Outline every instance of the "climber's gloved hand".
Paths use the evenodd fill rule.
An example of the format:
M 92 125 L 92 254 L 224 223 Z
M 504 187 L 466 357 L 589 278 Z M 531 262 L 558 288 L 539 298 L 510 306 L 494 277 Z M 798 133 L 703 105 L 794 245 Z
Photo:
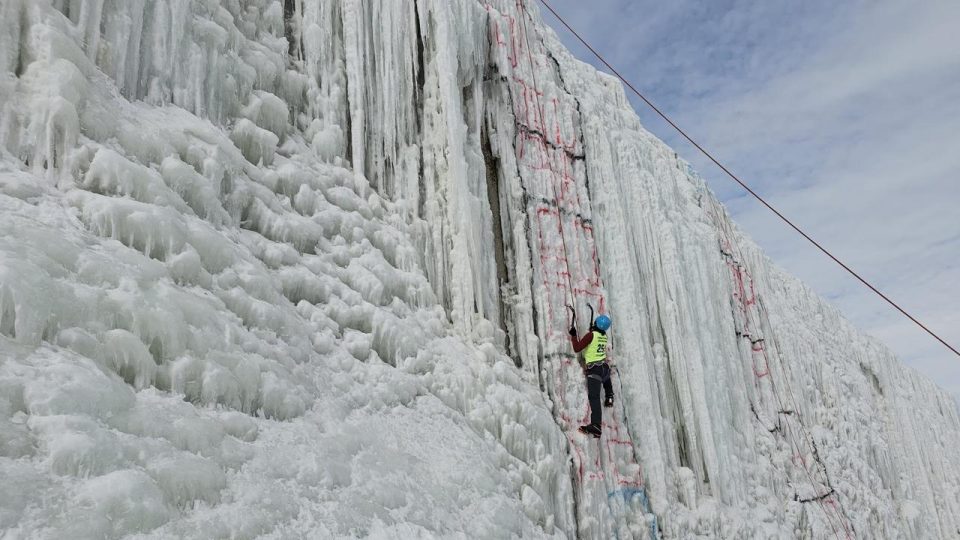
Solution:
M 577 337 L 577 331 L 575 327 L 571 326 L 569 330 L 569 335 L 573 337 Z

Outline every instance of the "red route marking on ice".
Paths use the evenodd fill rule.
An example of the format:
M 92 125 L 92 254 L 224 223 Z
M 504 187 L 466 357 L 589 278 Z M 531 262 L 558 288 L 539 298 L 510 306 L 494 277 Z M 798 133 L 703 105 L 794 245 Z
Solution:
M 754 340 L 754 334 L 751 325 L 751 306 L 756 306 L 757 298 L 753 280 L 750 274 L 734 255 L 733 243 L 727 236 L 727 231 L 723 226 L 718 213 L 713 209 L 709 213 L 717 226 L 720 236 L 720 250 L 730 270 L 734 287 L 733 297 L 737 307 L 743 318 L 743 328 L 739 331 L 741 337 L 751 340 L 751 366 L 759 387 L 759 380 L 769 376 L 770 388 L 782 409 L 782 401 L 772 377 L 767 352 L 762 340 Z M 817 483 L 830 487 L 827 482 L 815 480 L 801 447 L 797 441 L 788 422 L 784 431 L 784 439 L 797 452 L 790 458 L 794 465 L 802 470 L 810 481 L 812 487 L 815 491 Z M 847 538 L 851 538 L 849 519 L 833 500 L 818 498 L 816 502 L 824 513 L 828 523 L 835 533 L 833 518 L 839 520 Z M 757 365 L 757 358 L 762 360 L 763 368 L 759 369 Z M 809 445 L 810 441 L 804 435 L 799 438 Z M 807 431 L 801 420 L 800 421 L 801 430 Z M 834 513 L 827 512 L 827 505 Z M 749 296 L 747 291 L 748 287 L 745 283 L 749 285 Z
M 516 25 L 515 19 L 511 16 L 507 15 L 510 30 L 511 42 L 511 50 L 508 56 L 512 67 L 516 68 L 518 64 L 517 55 L 517 48 Z
M 730 270 L 734 287 L 733 296 L 737 308 L 743 318 L 743 327 L 740 332 L 741 336 L 751 340 L 751 357 L 752 371 L 757 379 L 769 376 L 770 372 L 769 359 L 762 341 L 752 341 L 754 335 L 750 323 L 751 318 L 750 307 L 756 304 L 756 294 L 753 281 L 745 267 L 734 259 L 733 246 L 729 239 L 725 237 L 725 233 L 721 231 L 724 236 L 720 240 L 721 252 L 724 256 L 726 264 Z
M 556 97 L 552 97 L 551 99 L 554 111 L 555 124 L 555 134 L 556 144 L 562 148 L 567 152 L 574 153 L 576 148 L 576 135 L 575 133 L 571 135 L 571 142 L 566 142 L 563 137 L 562 128 L 560 120 L 560 100 Z M 575 119 L 571 113 L 571 120 Z M 573 126 L 575 122 L 571 121 L 571 126 Z
M 554 127 L 555 143 L 560 146 L 563 146 L 561 135 L 560 126 L 560 122 L 557 120 L 559 116 L 558 111 L 558 100 L 556 97 L 552 97 L 551 100 L 554 110 L 554 119 L 555 117 Z
M 573 287 L 568 258 L 563 245 L 551 249 L 544 241 L 543 230 L 552 230 L 552 225 L 544 221 L 556 218 L 559 235 L 563 238 L 563 216 L 560 210 L 561 204 L 577 208 L 569 215 L 581 215 L 582 206 L 570 156 L 562 150 L 554 150 L 562 165 L 562 172 L 556 168 L 546 139 L 548 132 L 544 111 L 538 100 L 545 92 L 514 74 L 513 80 L 519 88 L 522 100 L 514 100 L 515 118 L 524 120 L 523 125 L 518 122 L 515 150 L 518 162 L 531 171 L 549 173 L 550 178 L 560 178 L 560 195 L 555 198 L 556 208 L 540 205 L 537 209 L 539 252 L 543 284 L 547 289 L 548 335 L 551 339 L 558 335 L 564 340 L 566 321 L 557 329 L 558 320 L 553 300 L 554 296 L 565 296 L 562 292 L 566 285 L 561 278 L 569 278 L 572 296 L 595 298 L 600 314 L 606 311 L 596 245 L 592 226 L 579 219 L 573 219 L 575 239 L 586 239 L 593 265 L 589 271 L 585 266 L 578 248 L 576 252 L 579 273 L 577 286 Z M 618 486 L 643 486 L 642 472 L 634 457 L 634 442 L 620 438 L 621 424 L 615 413 L 611 413 L 609 421 L 605 423 L 604 432 L 618 435 L 602 439 L 614 474 L 612 478 Z M 599 452 L 592 463 L 595 471 L 585 471 L 586 456 L 582 447 L 574 438 L 581 436 L 575 432 L 567 434 L 577 467 L 577 474 L 580 485 L 585 480 L 605 481 L 607 477 L 601 466 Z M 554 370 L 557 414 L 566 427 L 572 427 L 565 394 L 564 374 L 569 373 L 573 362 L 572 358 L 563 358 L 559 368 Z M 513 69 L 519 65 L 518 56 L 523 49 L 525 25 L 519 24 L 513 16 L 504 15 L 509 24 L 509 46 L 508 59 Z M 572 135 L 570 144 L 563 140 L 559 110 L 559 99 L 552 97 L 554 117 L 553 134 L 556 145 L 572 153 L 576 147 L 576 134 Z M 636 480 L 620 475 L 615 449 L 618 445 L 630 447 L 628 461 L 637 471 Z M 495 20 L 491 30 L 492 40 L 498 48 L 506 45 L 500 30 L 499 22 Z M 567 270 L 547 270 L 550 260 L 565 262 Z M 589 419 L 589 405 L 582 412 L 581 423 Z M 535 157 L 526 151 L 528 143 L 537 151 Z M 536 65 L 528 49 L 531 70 Z M 517 9 L 522 13 L 524 8 L 518 0 Z M 567 197 L 571 190 L 576 194 L 575 198 Z M 560 279 L 553 281 L 550 274 L 554 274 Z M 486 3 L 487 11 L 491 12 L 491 5 Z M 539 160 L 531 164 L 531 158 Z
M 832 493 L 826 497 L 822 500 L 823 504 L 828 505 L 832 508 L 837 515 L 843 515 L 841 510 L 837 508 L 836 494 Z M 843 527 L 846 538 L 853 538 L 849 525 L 847 521 L 840 519 L 841 523 Z
M 492 21 L 491 32 L 491 41 L 499 47 L 504 45 L 506 43 L 503 41 L 502 34 L 500 28 L 499 21 L 489 16 L 493 6 L 489 4 L 485 4 L 485 8 L 488 14 L 488 19 Z

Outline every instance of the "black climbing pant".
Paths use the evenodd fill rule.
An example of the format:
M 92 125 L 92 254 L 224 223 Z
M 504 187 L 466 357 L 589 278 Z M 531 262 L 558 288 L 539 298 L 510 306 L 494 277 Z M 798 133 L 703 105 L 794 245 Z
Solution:
M 588 397 L 591 410 L 591 423 L 600 426 L 602 419 L 602 410 L 600 394 L 601 386 L 603 387 L 605 397 L 613 397 L 613 388 L 610 375 L 611 371 L 609 365 L 603 362 L 590 366 L 586 370 Z

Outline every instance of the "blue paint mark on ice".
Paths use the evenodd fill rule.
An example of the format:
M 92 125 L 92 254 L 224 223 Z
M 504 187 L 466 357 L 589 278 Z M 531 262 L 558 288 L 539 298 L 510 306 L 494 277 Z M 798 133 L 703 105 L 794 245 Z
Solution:
M 651 510 L 648 496 L 643 487 L 625 487 L 620 489 L 614 490 L 608 493 L 608 504 L 611 499 L 615 497 L 619 498 L 623 501 L 625 505 L 630 502 L 636 497 L 640 497 L 640 503 L 645 513 L 651 518 L 650 525 L 650 539 L 657 540 L 659 537 L 657 533 L 658 529 L 656 517 Z

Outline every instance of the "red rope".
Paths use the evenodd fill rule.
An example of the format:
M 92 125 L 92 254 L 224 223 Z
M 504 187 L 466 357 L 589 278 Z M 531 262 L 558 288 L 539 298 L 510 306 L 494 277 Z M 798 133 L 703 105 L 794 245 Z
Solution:
M 715 206 L 711 205 L 708 212 L 720 232 L 720 250 L 731 273 L 734 290 L 733 297 L 743 318 L 742 327 L 739 331 L 740 336 L 751 341 L 751 364 L 759 385 L 759 378 L 769 376 L 770 387 L 781 411 L 786 409 L 775 379 L 771 372 L 770 360 L 763 341 L 754 342 L 754 334 L 751 324 L 750 310 L 756 310 L 761 319 L 763 315 L 763 308 L 757 297 L 752 277 L 743 263 L 742 253 L 728 236 L 729 232 Z M 793 402 L 793 409 L 804 436 L 803 440 L 809 444 L 825 478 L 824 484 L 832 489 L 826 470 L 826 466 L 817 456 L 815 444 L 811 435 L 803 422 L 799 407 L 793 394 L 789 376 L 780 362 L 784 377 L 785 385 Z M 827 508 L 824 497 L 818 495 L 814 498 L 823 513 L 835 537 L 839 540 L 840 537 L 832 519 L 837 519 L 843 528 L 847 539 L 853 538 L 848 525 L 849 517 L 843 509 L 830 505 L 833 515 Z M 800 458 L 800 466 L 815 492 L 817 483 L 807 466 L 803 449 L 794 436 L 790 423 L 785 423 L 780 433 Z M 755 353 L 760 353 L 765 366 L 765 371 L 757 372 Z M 749 285 L 749 296 L 746 291 L 745 278 Z
M 833 256 L 771 206 L 741 181 L 688 136 L 674 123 L 641 94 L 611 66 L 557 14 L 545 0 L 540 0 L 563 24 L 609 68 L 630 88 L 679 132 L 720 167 L 729 175 L 780 217 L 842 266 L 852 273 L 869 287 L 882 296 L 889 302 L 899 309 L 901 309 L 893 303 Z M 832 513 L 828 511 L 823 500 L 818 498 L 817 503 L 824 515 L 829 526 L 835 537 L 839 538 L 839 533 L 834 523 L 834 519 L 838 520 L 843 528 L 847 538 L 852 537 L 843 516 L 840 511 L 831 505 Z M 755 301 L 752 279 L 747 276 L 750 281 L 751 299 L 746 298 L 746 291 L 743 281 L 743 277 L 738 268 L 735 276 L 739 286 L 738 290 L 739 294 L 735 294 L 741 303 L 744 310 L 745 323 L 749 319 L 746 310 L 747 306 Z M 790 444 L 800 456 L 804 455 L 800 445 L 793 436 L 792 430 L 787 426 L 787 438 Z M 811 487 L 815 489 L 816 483 L 811 472 L 804 463 L 801 469 L 811 483 Z M 775 397 L 783 410 L 783 402 L 772 380 L 771 380 Z M 765 350 L 763 354 L 767 364 L 765 376 L 770 374 L 769 362 L 766 358 Z M 528 55 L 530 54 L 529 45 L 529 37 L 525 36 L 527 40 Z M 801 420 L 801 427 L 806 433 L 806 429 Z M 528 58 L 533 70 L 532 58 Z M 538 112 L 543 113 L 538 103 Z M 921 325 L 926 330 L 936 337 L 937 336 Z M 565 242 L 563 248 L 566 254 L 566 247 Z M 562 234 L 562 221 L 561 223 L 561 236 Z M 944 342 L 947 347 L 953 349 Z M 610 450 L 608 440 L 608 452 Z M 538 98 L 535 93 L 535 100 Z M 912 320 L 917 321 L 908 315 Z M 542 129 L 546 130 L 544 125 Z
M 536 65 L 533 58 L 526 18 L 529 14 L 526 8 L 526 0 L 516 0 L 521 20 L 517 26 L 522 35 L 522 40 L 526 46 L 526 54 L 533 81 L 532 101 L 535 108 L 534 126 L 540 134 L 536 138 L 544 160 L 544 169 L 549 172 L 549 187 L 555 202 L 564 264 L 566 268 L 566 285 L 574 301 L 578 293 L 599 297 L 599 305 L 602 313 L 605 305 L 603 296 L 586 289 L 574 288 L 570 269 L 569 252 L 564 232 L 561 200 L 564 195 L 564 182 L 569 176 L 566 157 L 561 154 L 561 159 L 564 169 L 562 173 L 554 168 L 546 140 L 548 130 L 536 75 Z M 604 430 L 615 432 L 614 437 L 606 439 L 606 449 L 613 475 L 612 481 L 618 486 L 644 486 L 642 469 L 636 458 L 636 451 L 632 441 L 620 440 L 621 423 L 614 414 L 611 422 L 603 422 Z M 574 435 L 567 434 L 570 446 L 574 451 L 580 485 L 586 480 L 604 481 L 607 477 L 600 459 L 603 449 L 599 450 L 593 465 L 597 472 L 584 472 L 585 453 L 574 442 Z M 628 456 L 631 465 L 636 465 L 636 481 L 621 474 L 613 448 L 614 444 L 630 446 L 631 450 Z M 572 420 L 563 409 L 567 407 L 561 374 L 565 368 L 569 368 L 571 360 L 567 358 L 556 372 L 556 390 L 561 406 L 560 417 L 566 424 Z M 588 278 L 589 286 L 600 287 L 599 263 L 595 244 L 590 255 L 592 255 L 595 274 L 595 283 Z M 555 135 L 558 145 L 562 145 L 559 123 L 555 126 Z M 581 274 L 585 274 L 579 249 L 576 249 Z M 542 222 L 540 228 L 541 262 L 544 257 L 542 251 L 543 242 Z M 582 224 L 585 235 L 589 229 L 592 238 L 592 227 Z M 560 177 L 560 192 L 558 195 L 555 179 Z M 585 411 L 581 422 L 587 422 L 589 412 Z M 579 191 L 577 193 L 577 207 L 580 207 Z M 545 208 L 538 211 L 538 215 L 544 213 Z M 554 106 L 556 112 L 556 101 L 554 97 Z M 578 223 L 574 220 L 574 229 Z M 562 287 L 564 283 L 555 283 Z
M 640 92 L 562 18 L 546 0 L 539 0 L 558 20 L 618 78 L 675 130 L 702 153 L 725 173 L 782 220 L 817 248 L 858 280 L 905 316 L 955 354 L 960 357 L 960 351 L 952 346 L 862 277 L 830 252 L 782 214 L 753 190 L 692 138 Z

